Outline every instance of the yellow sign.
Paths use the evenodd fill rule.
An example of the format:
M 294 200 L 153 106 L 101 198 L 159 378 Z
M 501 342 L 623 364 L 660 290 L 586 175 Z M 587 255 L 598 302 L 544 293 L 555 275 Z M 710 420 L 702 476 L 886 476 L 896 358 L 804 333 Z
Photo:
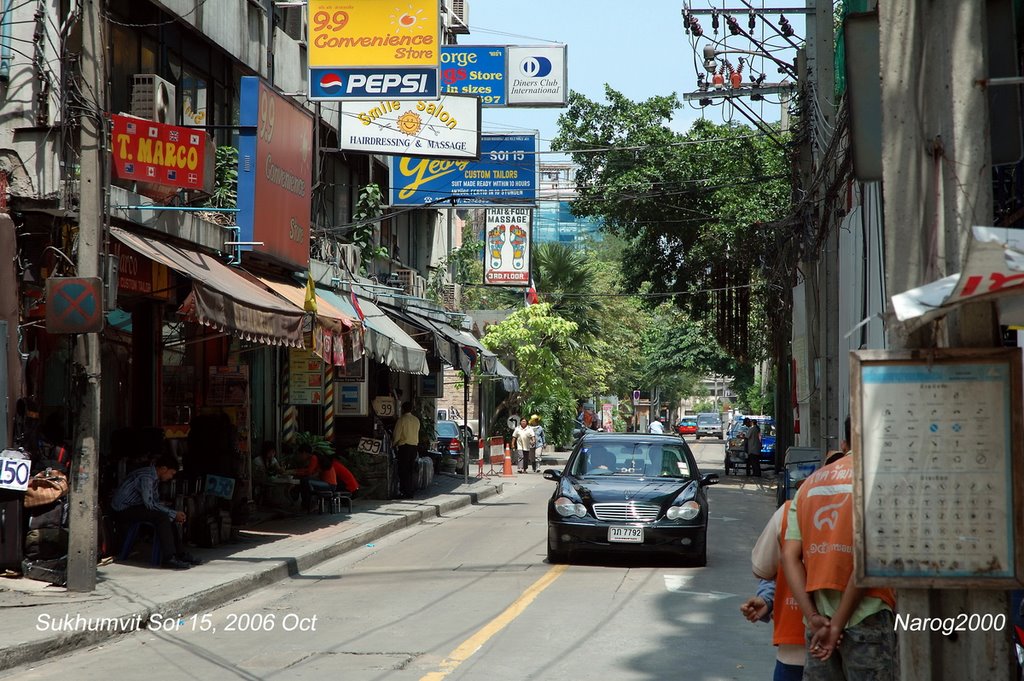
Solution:
M 440 66 L 440 0 L 308 0 L 308 58 L 310 67 L 365 67 L 369 66 L 406 67 Z

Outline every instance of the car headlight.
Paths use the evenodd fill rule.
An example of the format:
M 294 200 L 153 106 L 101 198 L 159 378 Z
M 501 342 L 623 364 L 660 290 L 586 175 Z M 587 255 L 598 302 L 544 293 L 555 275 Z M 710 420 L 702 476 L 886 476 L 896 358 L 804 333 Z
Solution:
M 556 512 L 563 517 L 584 517 L 588 514 L 586 508 L 582 503 L 578 503 L 564 496 L 556 499 L 554 505 Z
M 670 507 L 666 513 L 666 517 L 670 520 L 691 520 L 695 518 L 699 515 L 701 509 L 699 504 L 693 500 L 689 500 L 680 505 Z

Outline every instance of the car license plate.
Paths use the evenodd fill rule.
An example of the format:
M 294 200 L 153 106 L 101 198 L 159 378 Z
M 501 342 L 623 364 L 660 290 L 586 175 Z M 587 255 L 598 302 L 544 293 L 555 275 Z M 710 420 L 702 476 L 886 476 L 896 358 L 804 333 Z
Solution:
M 643 543 L 643 528 L 639 527 L 633 527 L 613 526 L 608 529 L 608 541 L 622 543 Z

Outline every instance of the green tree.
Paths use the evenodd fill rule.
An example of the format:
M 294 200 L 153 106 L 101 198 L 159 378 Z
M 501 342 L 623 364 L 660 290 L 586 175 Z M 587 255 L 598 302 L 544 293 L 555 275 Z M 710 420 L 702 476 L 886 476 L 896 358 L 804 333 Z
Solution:
M 533 267 L 535 274 L 535 282 L 540 300 L 551 304 L 553 313 L 573 321 L 578 325 L 580 344 L 592 347 L 594 339 L 600 335 L 601 325 L 597 312 L 602 306 L 600 300 L 590 296 L 594 292 L 596 280 L 594 268 L 586 253 L 563 243 L 549 242 L 538 245 L 534 250 Z
M 762 269 L 771 266 L 776 238 L 764 225 L 783 216 L 790 203 L 786 154 L 771 139 L 745 126 L 698 121 L 684 134 L 667 127 L 680 103 L 676 95 L 658 96 L 636 103 L 606 85 L 604 104 L 572 92 L 567 112 L 559 118 L 560 131 L 551 148 L 568 152 L 579 167 L 576 177 L 579 197 L 572 205 L 575 215 L 602 217 L 606 229 L 626 240 L 621 264 L 625 285 L 637 290 L 646 284 L 652 292 L 680 293 L 674 300 L 695 318 L 707 321 L 710 336 L 743 363 L 764 357 L 768 329 L 757 322 L 771 320 L 763 311 L 767 301 L 762 284 Z
M 575 412 L 576 396 L 603 392 L 607 388 L 608 362 L 581 349 L 572 337 L 578 333 L 578 324 L 552 313 L 552 304 L 542 303 L 516 310 L 504 321 L 489 328 L 482 341 L 488 349 L 511 360 L 511 368 L 519 378 L 520 394 L 506 405 L 510 410 L 540 415 L 553 442 L 561 444 L 569 441 Z

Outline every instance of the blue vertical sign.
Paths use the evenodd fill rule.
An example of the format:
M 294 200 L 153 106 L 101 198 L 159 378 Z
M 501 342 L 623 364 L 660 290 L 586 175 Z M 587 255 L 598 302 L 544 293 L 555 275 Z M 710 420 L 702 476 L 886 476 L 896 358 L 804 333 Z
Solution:
M 536 203 L 537 187 L 537 159 L 538 133 L 481 135 L 481 153 L 479 161 L 457 161 L 425 158 L 391 157 L 391 205 L 428 205 L 453 199 L 460 205 L 475 205 L 484 206 L 499 203 L 517 205 L 532 205 Z
M 443 45 L 440 52 L 441 70 L 441 94 L 458 94 L 478 96 L 483 107 L 506 106 L 506 46 L 479 46 Z

